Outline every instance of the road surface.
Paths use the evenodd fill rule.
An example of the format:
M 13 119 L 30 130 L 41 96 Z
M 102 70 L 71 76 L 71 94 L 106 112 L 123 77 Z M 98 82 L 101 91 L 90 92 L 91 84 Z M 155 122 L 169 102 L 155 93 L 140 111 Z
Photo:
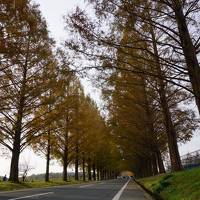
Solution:
M 48 188 L 34 189 L 23 190 L 19 191 L 5 192 L 0 192 L 0 200 L 57 200 L 145 200 L 150 199 L 144 191 L 131 180 L 112 180 L 108 181 L 105 181 L 93 183 L 93 182 L 86 184 L 71 185 L 65 186 L 60 186 Z

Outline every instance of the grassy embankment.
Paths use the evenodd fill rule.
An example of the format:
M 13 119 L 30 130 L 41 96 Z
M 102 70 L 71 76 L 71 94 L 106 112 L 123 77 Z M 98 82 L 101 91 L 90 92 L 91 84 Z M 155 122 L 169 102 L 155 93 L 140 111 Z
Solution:
M 65 185 L 76 184 L 83 183 L 83 181 L 74 181 L 74 180 L 67 182 L 65 182 L 61 180 L 53 180 L 49 182 L 40 181 L 28 182 L 22 182 L 18 184 L 10 182 L 0 182 L 0 191 L 7 191 L 16 190 L 32 188 L 38 188 L 47 187 L 56 186 Z
M 200 168 L 194 168 L 196 169 L 187 170 L 180 172 L 166 174 L 153 177 L 152 177 L 141 179 L 139 181 L 143 186 L 155 194 L 159 195 L 161 197 L 165 200 L 200 200 Z

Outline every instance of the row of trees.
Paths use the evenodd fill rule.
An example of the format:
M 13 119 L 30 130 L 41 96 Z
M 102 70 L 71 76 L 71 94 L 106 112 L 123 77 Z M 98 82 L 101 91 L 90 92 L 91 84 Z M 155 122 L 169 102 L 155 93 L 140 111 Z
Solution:
M 9 181 L 19 182 L 19 163 L 20 153 L 28 146 L 33 148 L 35 152 L 46 155 L 46 175 L 45 180 L 49 182 L 49 165 L 51 158 L 57 159 L 63 166 L 63 180 L 67 181 L 67 168 L 69 164 L 75 166 L 75 179 L 78 180 L 78 171 L 82 168 L 83 174 L 83 179 L 86 180 L 86 166 L 89 181 L 91 178 L 91 172 L 93 172 L 93 178 L 103 178 L 116 175 L 118 168 L 118 163 L 116 163 L 120 158 L 120 154 L 109 133 L 109 130 L 96 105 L 89 96 L 84 95 L 83 89 L 77 76 L 74 71 L 69 68 L 69 62 L 66 54 L 61 49 L 55 50 L 54 41 L 49 37 L 46 22 L 39 11 L 38 6 L 28 0 L 15 1 L 5 0 L 0 2 L 0 10 L 1 14 L 0 23 L 0 74 L 1 78 L 0 83 L 0 93 L 1 97 L 0 106 L 0 143 L 8 149 L 12 153 Z
M 169 152 L 172 170 L 177 171 L 182 169 L 180 157 L 178 149 L 178 142 L 184 142 L 189 140 L 192 136 L 194 130 L 199 126 L 194 112 L 188 108 L 194 98 L 197 106 L 200 113 L 200 68 L 198 58 L 200 43 L 198 21 L 200 6 L 198 1 L 194 0 L 190 1 L 172 0 L 149 1 L 109 0 L 88 0 L 94 13 L 89 13 L 79 8 L 71 15 L 66 17 L 67 26 L 73 34 L 77 35 L 76 40 L 74 36 L 66 41 L 66 48 L 82 56 L 91 61 L 84 68 L 94 68 L 99 70 L 100 83 L 108 106 L 110 126 L 112 133 L 116 139 L 124 155 L 138 176 L 145 176 L 158 173 L 158 168 L 160 173 L 164 172 L 163 159 L 167 152 Z
M 88 0 L 94 13 L 87 13 L 79 8 L 70 16 L 66 17 L 66 29 L 71 31 L 72 35 L 65 43 L 65 49 L 70 50 L 69 55 L 61 49 L 55 50 L 54 41 L 49 37 L 46 23 L 41 14 L 37 5 L 28 0 L 13 1 L 5 0 L 0 2 L 1 17 L 0 22 L 0 93 L 1 97 L 0 108 L 0 143 L 10 150 L 12 154 L 9 180 L 18 182 L 19 162 L 20 153 L 29 145 L 37 152 L 46 156 L 46 181 L 49 181 L 49 165 L 51 158 L 57 159 L 63 166 L 63 180 L 67 181 L 67 167 L 72 164 L 75 168 L 75 180 L 79 179 L 79 169 L 83 171 L 83 179 L 86 180 L 86 170 L 89 179 L 113 177 L 122 169 L 126 168 L 135 172 L 137 176 L 145 176 L 165 172 L 163 160 L 169 151 L 172 170 L 177 171 L 182 169 L 178 146 L 178 142 L 184 142 L 189 140 L 198 126 L 198 121 L 193 111 L 187 107 L 195 100 L 198 109 L 200 112 L 200 70 L 198 58 L 200 43 L 197 22 L 199 7 L 199 1 L 184 1 L 162 0 L 158 1 Z M 84 59 L 80 66 L 73 68 L 79 71 L 94 68 L 99 70 L 97 84 L 101 86 L 106 108 L 106 121 L 101 115 L 97 107 L 90 97 L 85 96 L 81 85 L 75 70 L 70 69 L 68 55 L 73 57 L 74 63 L 80 65 L 80 59 Z

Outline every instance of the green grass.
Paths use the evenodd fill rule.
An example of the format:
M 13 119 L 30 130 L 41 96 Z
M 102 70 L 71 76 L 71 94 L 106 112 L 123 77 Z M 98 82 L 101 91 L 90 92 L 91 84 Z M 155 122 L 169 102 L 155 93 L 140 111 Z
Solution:
M 18 184 L 10 182 L 0 182 L 0 191 L 7 191 L 16 190 L 32 188 L 38 188 L 45 187 L 58 186 L 63 185 L 76 184 L 83 183 L 83 181 L 71 181 L 67 182 L 60 180 L 52 180 L 54 181 L 46 182 L 42 181 L 26 182 L 22 182 Z
M 156 176 L 143 179 L 140 179 L 139 182 L 145 186 L 145 187 L 151 191 L 156 194 L 158 194 L 165 200 L 200 200 L 200 168 L 194 168 L 196 169 L 182 171 L 180 172 L 173 173 Z

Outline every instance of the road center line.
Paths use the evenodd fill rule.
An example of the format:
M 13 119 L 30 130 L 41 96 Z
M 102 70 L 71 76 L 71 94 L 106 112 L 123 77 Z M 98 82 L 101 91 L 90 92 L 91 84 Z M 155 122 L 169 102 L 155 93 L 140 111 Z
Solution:
M 130 178 L 118 192 L 114 197 L 112 200 L 119 200 L 120 198 L 120 197 L 127 186 L 130 180 Z
M 44 193 L 32 195 L 21 197 L 20 197 L 9 199 L 7 200 L 16 200 L 30 198 L 39 196 L 50 195 L 48 194 L 52 194 L 55 192 L 47 192 L 49 193 Z
M 84 188 L 89 187 L 95 185 L 93 184 L 89 184 L 87 185 L 83 185 L 78 188 Z

